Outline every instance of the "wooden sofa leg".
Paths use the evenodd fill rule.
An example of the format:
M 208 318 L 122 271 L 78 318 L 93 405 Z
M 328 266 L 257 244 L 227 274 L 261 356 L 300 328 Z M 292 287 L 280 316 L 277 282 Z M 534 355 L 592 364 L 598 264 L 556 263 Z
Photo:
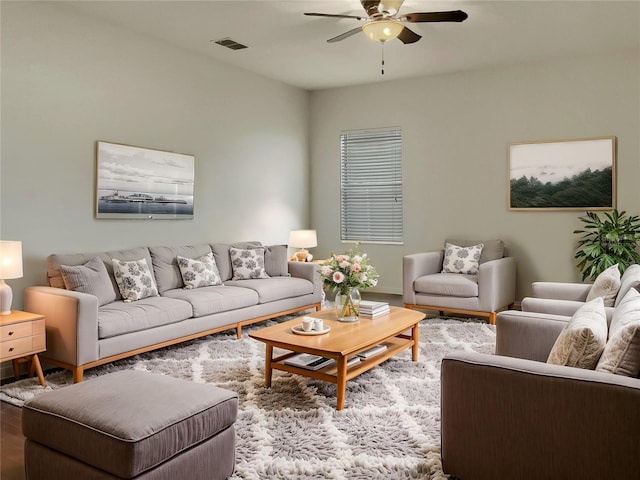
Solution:
M 242 337 L 242 327 L 241 325 L 237 325 L 236 329 L 237 333 L 237 339 L 241 339 Z
M 74 383 L 78 383 L 83 381 L 83 367 L 74 367 L 72 371 L 73 373 L 73 381 Z
M 489 315 L 489 324 L 491 325 L 495 325 L 496 321 L 497 312 L 491 312 Z

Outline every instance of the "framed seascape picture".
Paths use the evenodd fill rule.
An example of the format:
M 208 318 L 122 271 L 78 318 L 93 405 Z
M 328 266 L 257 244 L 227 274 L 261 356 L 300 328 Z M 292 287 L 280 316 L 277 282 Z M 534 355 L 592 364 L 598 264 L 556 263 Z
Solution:
M 610 210 L 616 207 L 616 136 L 594 138 L 510 143 L 508 154 L 508 172 L 509 176 L 508 205 L 509 210 Z
M 194 214 L 194 174 L 195 160 L 194 156 L 106 142 L 97 141 L 97 152 L 96 218 L 149 219 L 192 219 Z

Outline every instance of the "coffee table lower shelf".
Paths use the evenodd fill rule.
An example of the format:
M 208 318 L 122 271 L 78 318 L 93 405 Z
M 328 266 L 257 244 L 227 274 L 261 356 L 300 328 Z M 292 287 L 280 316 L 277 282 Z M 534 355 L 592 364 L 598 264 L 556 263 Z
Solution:
M 401 352 L 414 346 L 414 341 L 412 337 L 407 335 L 401 335 L 389 338 L 379 343 L 388 346 L 385 350 L 368 358 L 362 360 L 358 363 L 351 366 L 346 365 L 347 361 L 354 356 L 370 347 L 365 348 L 347 356 L 335 356 L 324 353 L 320 355 L 336 359 L 335 363 L 317 370 L 311 370 L 285 364 L 285 360 L 297 354 L 299 352 L 291 352 L 268 360 L 272 354 L 269 347 L 266 353 L 267 362 L 266 369 L 283 371 L 336 384 L 338 388 L 337 397 L 337 409 L 341 410 L 344 405 L 344 396 L 346 388 L 346 382 L 371 369 Z M 267 387 L 271 387 L 271 372 L 265 376 L 265 383 Z M 341 362 L 345 370 L 341 376 L 340 372 Z M 313 353 L 306 350 L 302 353 Z M 418 360 L 414 356 L 413 361 Z

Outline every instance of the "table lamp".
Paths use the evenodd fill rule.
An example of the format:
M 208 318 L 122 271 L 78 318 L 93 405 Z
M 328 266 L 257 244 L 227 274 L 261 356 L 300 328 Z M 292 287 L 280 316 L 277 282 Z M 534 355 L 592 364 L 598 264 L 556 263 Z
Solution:
M 0 315 L 7 315 L 11 314 L 12 290 L 10 286 L 5 283 L 5 279 L 13 279 L 23 277 L 22 256 L 22 243 L 19 241 L 0 241 Z
M 296 260 L 302 262 L 309 261 L 313 258 L 306 249 L 316 247 L 317 245 L 317 236 L 315 230 L 295 230 L 290 232 L 289 242 L 289 246 L 295 248 L 300 248 L 294 255 Z

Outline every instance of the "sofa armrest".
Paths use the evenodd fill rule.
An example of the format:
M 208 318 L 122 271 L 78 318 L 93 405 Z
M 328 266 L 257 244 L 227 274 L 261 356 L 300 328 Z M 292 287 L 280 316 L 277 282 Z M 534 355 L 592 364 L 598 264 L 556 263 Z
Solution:
M 502 307 L 513 304 L 515 300 L 516 276 L 516 262 L 514 257 L 505 257 L 489 261 L 479 265 L 478 282 L 478 299 L 481 311 L 493 312 Z
M 640 380 L 617 375 L 500 356 L 463 352 L 446 355 L 442 362 L 441 379 L 441 434 L 443 467 L 446 472 L 457 477 L 478 480 L 564 478 L 629 478 L 630 472 L 640 472 L 640 456 L 637 451 L 640 440 Z
M 307 262 L 288 262 L 288 270 L 291 276 L 293 277 L 305 279 L 313 283 L 313 294 L 317 299 L 317 303 L 321 302 L 323 289 L 321 278 L 318 271 L 320 267 L 318 264 Z
M 569 317 L 554 315 L 547 315 L 536 313 L 510 310 L 498 313 L 496 320 L 496 355 L 506 356 L 545 362 L 559 334 L 569 321 Z
M 592 286 L 591 284 L 574 283 L 564 282 L 532 282 L 532 297 L 538 298 L 564 300 L 585 302 L 588 294 Z
M 444 251 L 435 251 L 431 252 L 425 252 L 407 255 L 403 256 L 403 303 L 408 304 L 416 304 L 415 298 L 414 281 L 418 278 L 426 275 L 438 273 L 442 270 L 442 264 L 444 255 Z
M 26 311 L 44 315 L 45 320 L 47 343 L 47 350 L 43 357 L 76 366 L 84 364 L 98 359 L 98 301 L 96 296 L 92 295 L 58 288 L 41 286 L 25 287 L 24 294 L 24 307 Z

